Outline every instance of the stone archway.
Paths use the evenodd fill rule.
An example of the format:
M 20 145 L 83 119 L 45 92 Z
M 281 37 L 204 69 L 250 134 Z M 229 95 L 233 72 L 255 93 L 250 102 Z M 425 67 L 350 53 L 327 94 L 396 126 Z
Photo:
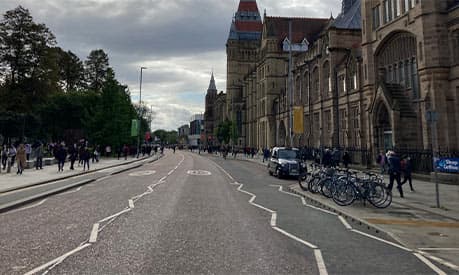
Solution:
M 279 126 L 279 132 L 278 130 L 279 135 L 278 146 L 286 146 L 286 128 L 283 120 L 281 120 Z
M 374 125 L 374 144 L 376 145 L 377 151 L 387 151 L 388 149 L 392 149 L 394 145 L 393 140 L 393 129 L 391 121 L 391 117 L 388 109 L 384 102 L 380 101 L 375 109 L 373 125 Z

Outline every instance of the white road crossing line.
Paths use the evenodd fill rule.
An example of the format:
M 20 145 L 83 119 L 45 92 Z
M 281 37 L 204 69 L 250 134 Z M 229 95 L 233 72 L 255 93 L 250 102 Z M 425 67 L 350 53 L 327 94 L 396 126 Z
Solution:
M 459 248 L 418 248 L 418 250 L 425 251 L 459 251 Z
M 302 198 L 302 196 L 288 192 L 284 191 L 282 186 L 279 186 L 279 190 L 280 192 L 294 197 L 301 198 Z
M 306 206 L 308 205 L 306 202 L 305 198 L 303 197 L 301 197 L 302 204 Z
M 129 208 L 132 209 L 134 208 L 134 203 L 132 199 L 131 198 L 128 202 L 129 204 Z
M 130 210 L 132 209 L 128 208 L 124 210 L 110 216 L 103 219 L 97 222 L 102 223 L 116 217 L 121 215 L 127 212 L 132 211 Z
M 148 190 L 151 192 L 153 192 L 154 191 L 152 187 L 150 186 L 148 186 Z
M 393 246 L 399 248 L 408 252 L 413 252 L 412 250 L 405 247 L 389 241 L 385 240 L 369 234 L 363 232 L 355 229 L 351 229 L 351 231 L 365 236 L 382 242 Z
M 338 216 L 339 220 L 341 221 L 347 230 L 352 230 L 352 228 L 343 216 L 339 215 Z
M 316 260 L 320 275 L 328 275 L 328 274 L 323 257 L 321 252 L 322 251 L 318 249 L 314 249 L 314 253 Z
M 94 224 L 90 235 L 89 242 L 89 243 L 93 243 L 97 242 L 97 238 L 99 230 L 99 223 L 95 223 L 97 224 Z
M 45 199 L 36 204 L 28 206 L 18 209 L 14 210 L 4 213 L 5 214 L 10 214 L 19 212 L 29 209 L 36 207 L 41 205 L 47 201 L 47 199 Z
M 159 181 L 160 182 L 164 181 L 167 177 L 168 176 L 166 176 L 162 177 Z
M 169 175 L 173 175 L 171 174 L 175 171 L 174 170 L 170 170 L 172 171 L 169 171 L 168 175 L 171 176 Z
M 277 227 L 272 227 L 273 229 L 290 238 L 307 246 L 313 249 L 317 249 L 318 247 L 306 241 L 301 239 L 294 235 L 285 231 L 286 230 L 281 229 L 276 226 Z
M 427 253 L 422 251 L 418 251 L 418 252 L 426 257 L 430 258 L 430 259 L 435 261 L 454 270 L 459 271 L 459 266 L 453 264 L 442 259 L 431 255 Z
M 413 253 L 417 258 L 423 262 L 436 273 L 439 275 L 445 275 L 448 273 L 446 273 L 440 269 L 431 262 L 426 258 L 420 254 L 418 253 Z
M 338 214 L 324 209 L 319 207 L 314 206 L 309 204 L 307 204 L 304 206 L 320 211 L 331 215 L 338 216 Z
M 24 274 L 26 275 L 30 275 L 35 274 L 57 263 L 62 262 L 66 258 L 84 249 L 89 246 L 91 246 L 92 245 L 88 243 L 83 245 L 82 245 L 71 251 L 53 260 L 26 273 Z
M 272 226 L 270 227 L 276 227 L 277 223 L 276 225 L 277 221 L 277 213 L 275 212 L 273 213 L 272 213 L 270 225 Z

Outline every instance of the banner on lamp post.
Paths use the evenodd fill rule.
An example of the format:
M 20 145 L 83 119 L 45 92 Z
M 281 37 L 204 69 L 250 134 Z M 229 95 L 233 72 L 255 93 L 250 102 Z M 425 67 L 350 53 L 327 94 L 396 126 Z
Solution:
M 139 128 L 139 120 L 135 119 L 134 118 L 131 122 L 131 137 L 136 137 L 138 136 Z
M 294 106 L 293 109 L 293 130 L 294 134 L 303 134 L 304 131 L 303 108 L 302 106 Z

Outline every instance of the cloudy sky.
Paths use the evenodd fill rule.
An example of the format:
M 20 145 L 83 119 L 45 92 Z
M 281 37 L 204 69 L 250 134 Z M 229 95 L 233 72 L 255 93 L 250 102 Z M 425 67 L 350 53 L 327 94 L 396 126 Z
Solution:
M 55 35 L 59 46 L 66 50 L 71 50 L 84 60 L 91 50 L 100 48 L 109 54 L 110 64 L 114 69 L 120 82 L 129 86 L 134 101 L 138 101 L 140 66 L 148 67 L 143 74 L 142 100 L 157 113 L 152 125 L 153 129 L 175 129 L 188 122 L 192 114 L 204 112 L 204 97 L 209 83 L 211 71 L 214 71 L 218 91 L 224 91 L 226 87 L 226 60 L 225 45 L 233 14 L 237 9 L 239 0 L 0 0 L 0 8 L 1 14 L 20 5 L 29 9 L 36 23 L 45 23 Z M 265 8 L 268 15 L 273 16 L 328 17 L 332 12 L 335 17 L 341 8 L 341 0 L 257 0 L 261 14 Z

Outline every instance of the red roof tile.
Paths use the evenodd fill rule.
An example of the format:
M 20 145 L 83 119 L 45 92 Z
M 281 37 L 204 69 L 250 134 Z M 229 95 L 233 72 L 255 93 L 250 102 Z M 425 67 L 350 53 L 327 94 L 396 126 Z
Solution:
M 261 32 L 263 28 L 262 23 L 258 21 L 236 21 L 235 24 L 236 24 L 236 28 L 238 31 L 255 32 Z
M 276 36 L 281 44 L 284 39 L 289 37 L 289 21 L 292 20 L 292 43 L 301 43 L 305 37 L 310 42 L 314 41 L 320 33 L 327 25 L 329 23 L 329 19 L 315 18 L 299 18 L 277 17 L 267 17 L 265 22 L 268 26 L 268 35 L 272 36 Z

